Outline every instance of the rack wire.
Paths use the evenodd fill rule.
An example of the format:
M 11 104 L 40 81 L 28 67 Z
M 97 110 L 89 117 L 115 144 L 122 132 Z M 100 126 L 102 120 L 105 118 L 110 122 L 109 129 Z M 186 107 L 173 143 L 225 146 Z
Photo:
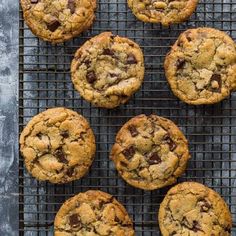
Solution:
M 62 106 L 73 109 L 83 115 L 89 120 L 96 135 L 97 151 L 95 160 L 89 173 L 82 179 L 68 184 L 58 185 L 37 181 L 29 175 L 25 169 L 23 159 L 19 156 L 19 235 L 53 235 L 53 223 L 55 215 L 62 203 L 70 197 L 80 192 L 90 189 L 99 189 L 115 196 L 126 208 L 133 220 L 135 229 L 137 235 L 153 236 L 160 235 L 157 222 L 157 213 L 160 203 L 169 187 L 154 191 L 143 191 L 127 185 L 118 175 L 113 164 L 109 159 L 109 152 L 114 141 L 115 136 L 120 127 L 130 118 L 141 113 L 149 114 L 154 113 L 171 119 L 181 128 L 188 138 L 192 157 L 190 161 L 186 173 L 177 181 L 181 182 L 188 180 L 200 182 L 214 189 L 225 199 L 229 206 L 233 217 L 234 227 L 232 235 L 236 235 L 236 103 L 236 94 L 218 104 L 210 106 L 190 106 L 183 103 L 173 96 L 164 76 L 163 65 L 164 57 L 181 32 L 189 28 L 208 26 L 224 30 L 235 40 L 236 36 L 236 0 L 217 0 L 201 1 L 197 9 L 188 22 L 165 28 L 157 24 L 142 23 L 135 18 L 127 6 L 126 0 L 97 0 L 96 20 L 92 28 L 78 37 L 66 43 L 54 45 L 42 41 L 33 35 L 24 23 L 22 16 L 22 10 L 20 10 L 19 59 L 19 126 L 20 132 L 30 118 L 49 107 Z M 140 44 L 145 56 L 145 80 L 140 91 L 135 94 L 127 104 L 112 110 L 100 109 L 93 107 L 79 96 L 73 87 L 70 78 L 70 63 L 77 48 L 88 39 L 104 31 L 111 31 L 115 34 L 128 37 Z

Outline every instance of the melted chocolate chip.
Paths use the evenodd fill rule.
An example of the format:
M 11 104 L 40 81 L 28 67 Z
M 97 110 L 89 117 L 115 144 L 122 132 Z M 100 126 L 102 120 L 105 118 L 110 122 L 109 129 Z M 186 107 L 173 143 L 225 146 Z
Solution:
M 167 143 L 169 146 L 170 151 L 176 150 L 175 149 L 177 146 L 174 141 L 170 138 L 169 134 L 166 134 L 164 137 L 164 139 Z
M 69 135 L 68 131 L 63 131 L 59 134 L 64 138 L 68 138 L 69 136 Z
M 86 77 L 88 82 L 91 83 L 95 82 L 97 78 L 96 79 L 96 75 L 94 71 L 89 71 L 91 72 L 88 72 Z
M 74 1 L 75 0 L 68 0 L 68 5 L 67 6 L 70 10 L 71 14 L 74 14 L 75 12 L 76 5 Z
M 131 159 L 135 153 L 135 148 L 132 146 L 130 146 L 130 147 L 126 149 L 122 152 L 124 156 L 128 159 Z
M 176 64 L 177 70 L 183 69 L 184 66 L 186 62 L 185 59 L 183 59 L 181 58 L 177 60 Z
M 128 128 L 128 129 L 130 132 L 132 137 L 136 137 L 139 133 L 134 125 L 130 125 Z
M 152 153 L 148 160 L 148 163 L 151 165 L 156 164 L 160 164 L 162 161 L 157 152 L 153 152 L 155 153 Z
M 80 225 L 80 223 L 79 218 L 77 214 L 72 214 L 74 215 L 69 216 L 69 222 L 70 226 L 74 228 L 75 227 L 81 226 Z
M 66 172 L 69 177 L 73 177 L 72 176 L 74 172 L 74 167 L 70 167 L 67 171 L 68 172 Z
M 133 54 L 129 54 L 127 58 L 127 64 L 137 64 L 137 61 L 134 55 Z
M 108 48 L 107 48 L 103 50 L 103 54 L 106 55 L 113 56 L 114 55 L 114 51 Z
M 118 74 L 113 73 L 109 73 L 109 74 L 112 78 L 117 77 L 118 77 Z
M 38 3 L 40 1 L 38 0 L 31 0 L 31 3 L 34 4 Z
M 54 153 L 54 154 L 59 161 L 66 164 L 68 163 L 68 161 L 65 156 L 65 154 L 62 148 L 63 147 L 58 148 Z
M 221 92 L 222 84 L 221 75 L 217 74 L 213 74 L 210 80 L 210 84 L 209 86 L 211 87 L 209 87 L 212 92 L 216 92 L 219 93 Z M 218 86 L 219 87 L 214 88 L 213 86 L 212 88 L 212 83 L 215 83 L 213 82 L 217 82 Z
M 47 28 L 52 32 L 53 32 L 61 25 L 59 21 L 55 19 L 56 20 L 54 20 L 49 23 L 47 23 Z

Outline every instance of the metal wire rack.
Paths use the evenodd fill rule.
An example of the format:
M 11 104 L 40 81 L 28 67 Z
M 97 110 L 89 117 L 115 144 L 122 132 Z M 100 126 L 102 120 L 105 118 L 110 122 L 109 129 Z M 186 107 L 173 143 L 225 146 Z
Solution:
M 81 180 L 63 185 L 56 185 L 37 181 L 30 176 L 25 169 L 22 156 L 19 160 L 19 235 L 53 235 L 53 223 L 56 212 L 64 201 L 75 194 L 90 189 L 98 189 L 108 192 L 113 195 L 124 204 L 134 222 L 136 235 L 160 235 L 157 222 L 157 213 L 160 203 L 168 188 L 155 191 L 144 191 L 128 186 L 118 175 L 108 156 L 116 134 L 119 129 L 129 118 L 142 113 L 149 114 L 154 113 L 171 119 L 179 125 L 189 140 L 192 158 L 189 163 L 187 171 L 179 181 L 191 180 L 200 182 L 216 190 L 228 203 L 233 216 L 234 228 L 232 235 L 236 235 L 236 108 L 236 94 L 218 104 L 211 106 L 190 106 L 183 103 L 173 96 L 164 77 L 163 64 L 164 57 L 180 33 L 188 28 L 204 26 L 217 28 L 227 32 L 236 40 L 236 0 L 217 0 L 201 1 L 196 11 L 188 22 L 166 28 L 156 24 L 145 24 L 137 20 L 128 8 L 125 0 L 98 0 L 98 5 L 95 23 L 91 29 L 71 41 L 58 45 L 52 45 L 42 41 L 33 35 L 24 23 L 20 9 L 19 60 L 19 126 L 20 132 L 31 117 L 49 107 L 62 106 L 76 110 L 88 119 L 96 135 L 97 147 L 97 152 L 95 160 L 89 173 Z M 113 110 L 95 108 L 81 98 L 73 88 L 70 78 L 70 63 L 77 48 L 86 40 L 102 31 L 111 31 L 115 34 L 128 37 L 139 43 L 144 52 L 146 69 L 145 80 L 140 91 L 136 93 L 127 104 Z

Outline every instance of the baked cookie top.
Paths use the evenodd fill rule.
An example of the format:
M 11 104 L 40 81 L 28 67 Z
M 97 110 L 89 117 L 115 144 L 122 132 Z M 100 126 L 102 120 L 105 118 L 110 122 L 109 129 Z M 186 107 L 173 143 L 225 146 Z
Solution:
M 216 103 L 229 96 L 230 92 L 236 88 L 236 44 L 226 33 L 212 28 L 199 28 L 188 30 L 181 34 L 169 53 L 166 57 L 164 65 L 167 79 L 174 94 L 184 102 L 195 105 L 204 104 L 211 104 Z
M 131 95 L 138 90 L 142 83 L 144 75 L 144 63 L 143 54 L 139 46 L 129 39 L 119 36 L 115 36 L 109 32 L 105 32 L 96 36 L 89 40 L 81 47 L 77 51 L 71 65 L 72 81 L 82 97 L 96 106 L 107 108 L 113 108 L 128 101 Z
M 93 161 L 96 147 L 95 144 L 95 137 L 86 119 L 81 115 L 71 110 L 62 107 L 60 108 L 55 108 L 49 109 L 33 117 L 26 126 L 20 136 L 20 149 L 24 159 L 27 170 L 36 178 L 39 180 L 47 180 L 53 183 L 65 183 L 80 178 L 85 175 Z
M 114 162 L 119 173 L 125 181 L 131 185 L 138 188 L 149 190 L 157 189 L 176 182 L 176 178 L 180 176 L 184 171 L 189 157 L 188 143 L 184 135 L 172 121 L 155 115 L 145 116 L 147 115 L 139 115 L 130 120 L 121 128 L 116 137 L 116 141 L 111 151 L 111 158 Z
M 184 182 L 173 187 L 169 190 L 160 206 L 159 213 L 159 224 L 163 236 L 183 236 L 187 235 L 198 236 L 231 236 L 232 220 L 230 212 L 224 200 L 220 196 L 220 195 L 211 189 L 201 184 L 194 182 Z
M 25 21 L 34 34 L 44 40 L 49 41 L 53 43 L 60 43 L 70 39 L 79 34 L 91 26 L 95 17 L 94 13 L 96 6 L 96 0 L 21 0 L 21 4 Z
M 134 236 L 133 224 L 125 208 L 112 196 L 104 192 L 99 191 L 95 190 L 90 190 L 86 192 L 78 194 L 65 202 L 57 213 L 54 224 L 55 236 L 70 236 L 75 235 L 98 236 L 102 235 L 117 236 Z
M 174 23 L 179 23 L 184 21 L 188 19 L 192 14 L 196 8 L 197 4 L 198 4 L 198 0 L 143 0 L 128 0 L 128 4 L 132 11 L 135 16 L 140 20 L 146 22 L 156 23 L 160 23 L 165 26 L 167 26 Z

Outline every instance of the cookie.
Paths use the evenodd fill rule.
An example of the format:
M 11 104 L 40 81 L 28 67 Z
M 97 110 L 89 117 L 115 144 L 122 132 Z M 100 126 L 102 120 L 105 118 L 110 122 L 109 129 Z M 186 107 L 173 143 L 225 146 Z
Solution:
M 156 23 L 160 23 L 165 26 L 167 26 L 174 23 L 180 23 L 187 20 L 192 14 L 195 10 L 198 3 L 198 0 L 144 0 L 146 1 L 140 0 L 128 0 L 128 4 L 134 15 L 140 20 L 146 22 Z
M 174 94 L 180 99 L 186 103 L 195 105 L 206 104 L 211 104 L 219 102 L 230 95 L 231 91 L 236 90 L 236 45 L 232 39 L 225 33 L 216 29 L 208 28 L 197 28 L 188 30 L 181 34 L 169 53 L 166 57 L 164 65 L 166 77 Z
M 39 114 L 32 118 L 22 132 L 20 138 L 20 150 L 23 156 L 27 170 L 37 179 L 43 181 L 47 180 L 53 183 L 64 183 L 81 178 L 86 174 L 93 161 L 96 147 L 95 144 L 95 137 L 86 119 L 81 115 L 71 110 L 62 107 L 56 108 L 49 109 Z
M 76 53 L 71 65 L 72 81 L 82 97 L 93 104 L 94 106 L 108 108 L 113 108 L 125 103 L 129 100 L 130 96 L 139 89 L 142 83 L 144 75 L 144 61 L 143 54 L 139 46 L 129 39 L 119 36 L 115 36 L 109 32 L 104 32 L 87 41 Z
M 176 180 L 185 170 L 187 162 L 190 157 L 188 147 L 188 143 L 184 135 L 172 121 L 155 115 L 145 116 L 147 115 L 139 115 L 130 120 L 121 128 L 116 137 L 116 141 L 112 148 L 110 155 L 119 173 L 126 182 L 135 187 L 147 190 L 154 190 L 171 184 L 176 182 Z
M 103 236 L 107 235 L 112 236 L 134 236 L 133 224 L 125 208 L 112 196 L 104 192 L 99 191 L 95 190 L 90 190 L 84 193 L 81 193 L 71 198 L 64 203 L 58 212 L 56 216 L 54 224 L 55 236 L 69 236 L 73 235 L 96 236 Z
M 53 43 L 60 43 L 68 40 L 78 35 L 85 30 L 89 28 L 92 24 L 94 20 L 95 16 L 96 0 L 21 0 L 21 4 L 23 11 L 24 20 L 34 34 L 45 41 L 49 41 Z
M 231 236 L 232 220 L 231 215 L 227 205 L 220 195 L 211 189 L 201 184 L 194 182 L 184 182 L 173 187 L 169 190 L 160 206 L 159 213 L 159 225 L 163 236 L 183 236 L 187 235 L 196 236 Z

